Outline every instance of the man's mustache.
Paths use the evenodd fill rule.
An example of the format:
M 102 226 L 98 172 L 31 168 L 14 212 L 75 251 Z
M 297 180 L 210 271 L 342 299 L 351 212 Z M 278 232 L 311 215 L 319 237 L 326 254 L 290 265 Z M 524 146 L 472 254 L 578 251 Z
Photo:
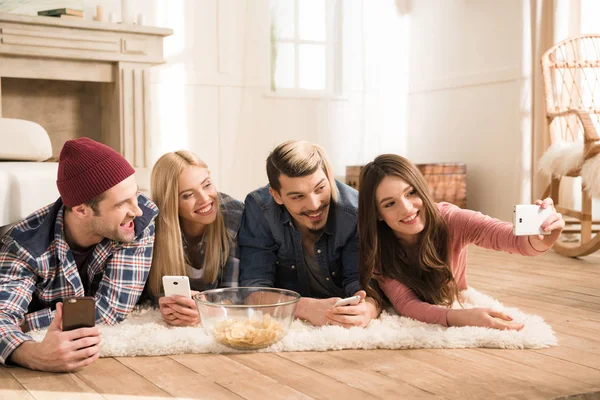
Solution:
M 313 214 L 321 211 L 327 208 L 330 204 L 331 203 L 327 203 L 323 205 L 320 208 L 315 211 L 311 211 L 311 210 L 302 212 L 299 214 L 303 215 L 308 216 L 308 214 Z

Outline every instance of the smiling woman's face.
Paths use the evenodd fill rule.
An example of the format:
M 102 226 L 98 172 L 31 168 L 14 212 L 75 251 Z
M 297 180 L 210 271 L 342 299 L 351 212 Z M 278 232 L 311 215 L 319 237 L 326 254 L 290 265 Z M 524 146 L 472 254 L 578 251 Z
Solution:
M 218 203 L 218 193 L 211 179 L 209 171 L 205 168 L 196 166 L 189 166 L 182 171 L 179 177 L 178 195 L 179 201 L 179 217 L 188 221 L 205 225 L 212 224 L 216 219 Z
M 413 187 L 400 177 L 391 175 L 385 177 L 376 189 L 376 198 L 378 213 L 380 217 L 394 232 L 396 236 L 409 243 L 414 243 L 418 235 L 425 227 L 425 216 L 423 211 L 423 202 Z

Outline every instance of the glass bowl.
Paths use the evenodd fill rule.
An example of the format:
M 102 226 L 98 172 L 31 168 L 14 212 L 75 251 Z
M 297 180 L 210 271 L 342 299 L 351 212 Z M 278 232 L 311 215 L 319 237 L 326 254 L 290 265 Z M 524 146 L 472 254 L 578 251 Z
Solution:
M 283 289 L 255 287 L 238 287 L 207 290 L 199 293 L 194 296 L 202 324 L 209 335 L 213 336 L 216 341 L 231 348 L 241 350 L 249 350 L 267 347 L 283 338 L 287 333 L 294 316 L 297 304 L 301 296 L 297 292 Z

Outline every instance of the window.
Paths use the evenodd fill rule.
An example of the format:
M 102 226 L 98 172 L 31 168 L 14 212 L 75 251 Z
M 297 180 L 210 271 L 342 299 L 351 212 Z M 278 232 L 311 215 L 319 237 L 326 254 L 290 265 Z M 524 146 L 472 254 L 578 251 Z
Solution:
M 335 0 L 271 0 L 271 91 L 277 93 L 295 93 L 302 92 L 318 94 L 339 94 L 341 85 L 340 56 L 340 27 L 341 1 Z

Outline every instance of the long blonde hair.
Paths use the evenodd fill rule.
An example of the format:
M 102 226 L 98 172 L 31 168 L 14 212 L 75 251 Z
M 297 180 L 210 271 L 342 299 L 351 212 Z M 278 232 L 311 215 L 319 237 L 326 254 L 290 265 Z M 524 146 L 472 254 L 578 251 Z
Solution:
M 192 152 L 182 150 L 164 154 L 154 165 L 151 176 L 151 189 L 153 200 L 159 209 L 159 214 L 156 220 L 154 249 L 151 269 L 148 280 L 148 285 L 151 295 L 156 296 L 163 292 L 162 277 L 166 275 L 187 275 L 179 217 L 179 177 L 182 171 L 191 166 L 199 167 L 208 169 L 207 165 Z M 224 219 L 217 200 L 216 204 L 217 214 L 216 219 L 213 223 L 206 227 L 204 243 L 205 248 L 202 279 L 206 283 L 212 283 L 216 281 L 219 275 L 220 269 L 225 263 L 229 255 L 231 238 L 224 224 Z

